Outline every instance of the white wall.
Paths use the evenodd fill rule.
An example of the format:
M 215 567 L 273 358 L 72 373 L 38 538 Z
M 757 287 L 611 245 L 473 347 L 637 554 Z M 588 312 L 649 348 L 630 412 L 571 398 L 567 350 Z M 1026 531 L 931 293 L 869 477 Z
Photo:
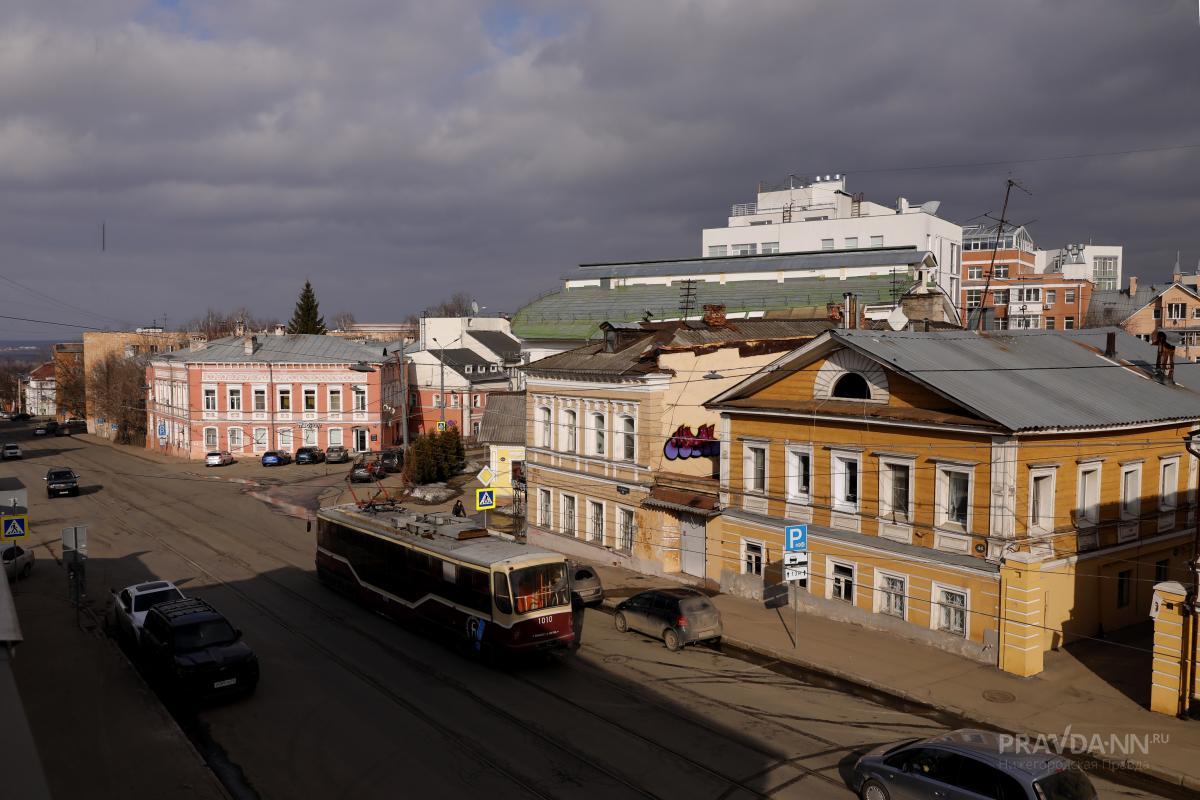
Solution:
M 451 344 L 468 330 L 500 331 L 511 335 L 511 322 L 501 317 L 459 317 L 437 318 L 421 318 L 418 341 L 423 348 L 437 347 L 431 340 L 437 338 L 441 344 L 448 349 L 456 347 L 467 347 L 461 341 Z

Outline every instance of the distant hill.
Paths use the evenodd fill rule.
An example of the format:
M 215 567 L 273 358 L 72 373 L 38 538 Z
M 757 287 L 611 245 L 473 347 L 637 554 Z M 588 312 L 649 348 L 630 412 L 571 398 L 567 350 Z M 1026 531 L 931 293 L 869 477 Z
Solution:
M 0 361 L 43 362 L 50 359 L 53 342 L 45 340 L 0 340 Z

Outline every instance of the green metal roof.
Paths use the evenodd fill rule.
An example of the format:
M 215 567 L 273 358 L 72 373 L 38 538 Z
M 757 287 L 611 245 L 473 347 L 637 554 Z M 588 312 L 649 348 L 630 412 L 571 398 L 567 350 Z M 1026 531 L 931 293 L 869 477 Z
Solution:
M 571 339 L 583 341 L 596 335 L 601 322 L 630 322 L 642 320 L 647 311 L 654 320 L 679 318 L 680 288 L 677 282 L 672 285 L 636 285 L 613 288 L 595 287 L 565 288 L 534 300 L 516 312 L 512 320 L 512 333 L 522 339 Z M 815 277 L 787 279 L 783 281 L 736 281 L 725 283 L 697 281 L 694 305 L 697 315 L 704 304 L 724 304 L 728 314 L 799 308 L 824 308 L 829 302 L 840 302 L 845 291 L 857 294 L 861 303 L 892 302 L 895 296 L 907 289 L 910 281 L 907 275 L 899 276 L 882 275 L 845 278 Z

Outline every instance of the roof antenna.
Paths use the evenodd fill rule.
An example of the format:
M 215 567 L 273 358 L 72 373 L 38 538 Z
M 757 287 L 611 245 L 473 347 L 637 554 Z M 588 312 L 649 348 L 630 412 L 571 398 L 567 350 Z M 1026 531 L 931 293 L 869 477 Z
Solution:
M 981 296 L 981 302 L 976 322 L 978 329 L 982 329 L 982 323 L 987 302 L 989 288 L 994 270 L 997 251 L 1002 240 L 1005 228 L 1007 224 L 1006 217 L 1011 190 L 1014 186 L 1032 197 L 1031 192 L 1016 181 L 1010 178 L 1006 182 L 1006 189 L 1000 218 L 997 225 L 996 236 L 993 246 L 989 270 Z

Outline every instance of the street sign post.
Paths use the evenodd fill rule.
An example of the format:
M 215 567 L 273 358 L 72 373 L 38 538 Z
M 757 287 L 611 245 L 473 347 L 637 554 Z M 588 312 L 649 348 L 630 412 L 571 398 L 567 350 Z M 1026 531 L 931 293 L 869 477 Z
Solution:
M 806 583 L 808 578 L 808 526 L 803 524 L 785 526 L 784 580 L 788 584 L 794 611 L 795 634 L 793 638 L 794 647 L 798 647 L 799 632 L 798 627 L 799 620 L 798 605 L 794 595 L 800 588 L 794 585 L 802 581 Z
M 488 526 L 487 519 L 487 511 L 496 507 L 496 497 L 495 490 L 491 488 L 476 489 L 476 511 L 483 511 L 483 522 L 485 530 Z
M 0 540 L 6 542 L 27 539 L 29 532 L 27 515 L 13 515 L 9 516 L 0 517 Z
M 791 567 L 803 565 L 807 565 L 809 554 L 806 552 L 784 552 L 784 563 L 785 567 Z
M 791 582 L 807 580 L 808 576 L 808 565 L 804 564 L 799 566 L 785 566 L 785 581 Z
M 67 570 L 69 597 L 76 609 L 78 622 L 78 610 L 86 598 L 87 526 L 82 525 L 62 528 L 62 538 L 63 560 Z
M 788 552 L 804 552 L 808 550 L 807 537 L 808 532 L 807 525 L 803 524 L 785 526 L 785 550 Z

